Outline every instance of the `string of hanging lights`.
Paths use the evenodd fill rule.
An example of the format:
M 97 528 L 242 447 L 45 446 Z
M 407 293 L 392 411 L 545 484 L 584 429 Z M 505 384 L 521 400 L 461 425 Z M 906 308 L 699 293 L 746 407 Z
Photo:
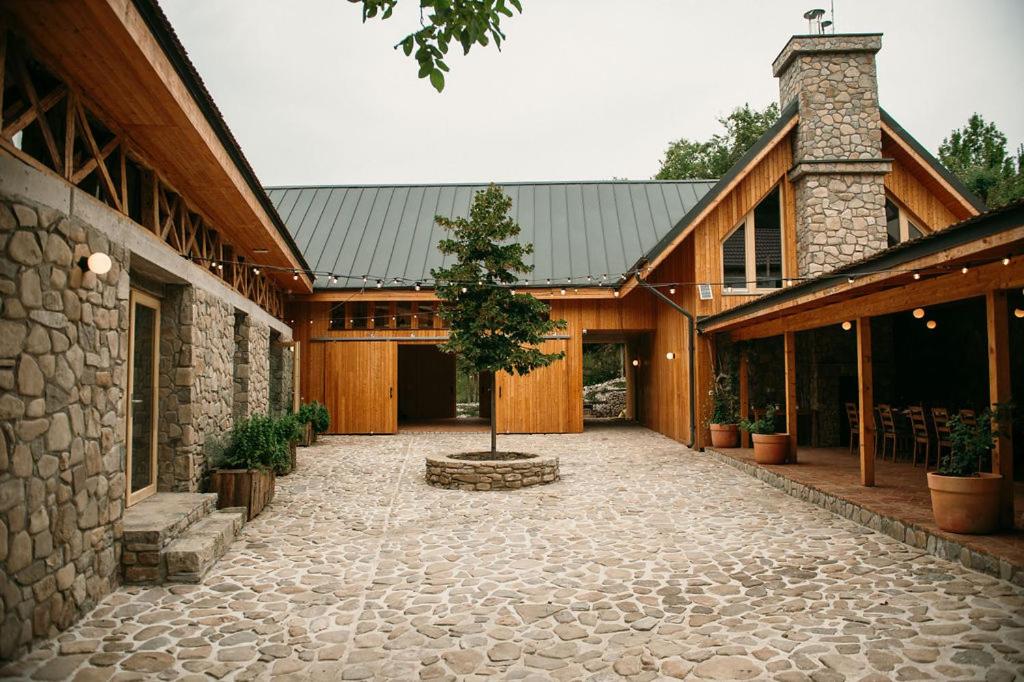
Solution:
M 651 274 L 652 268 L 648 266 L 635 267 L 617 274 L 602 273 L 533 279 L 521 278 L 511 283 L 492 283 L 479 280 L 465 280 L 440 281 L 428 278 L 417 279 L 395 276 L 382 277 L 369 274 L 358 275 L 311 270 L 305 271 L 279 266 L 242 261 L 232 261 L 188 256 L 189 260 L 222 271 L 225 266 L 250 268 L 254 275 L 273 272 L 290 273 L 295 281 L 304 273 L 315 282 L 323 278 L 329 285 L 337 285 L 341 280 L 355 285 L 338 287 L 360 291 L 389 288 L 400 288 L 418 291 L 458 285 L 463 293 L 468 293 L 471 287 L 499 287 L 515 291 L 520 288 L 537 288 L 558 289 L 561 295 L 567 295 L 570 290 L 577 292 L 582 288 L 611 288 L 617 296 L 620 288 L 634 278 L 643 278 Z M 933 276 L 958 271 L 965 275 L 974 268 L 996 262 L 1009 265 L 1017 254 L 985 260 L 953 265 L 940 264 L 923 268 L 884 268 L 847 273 L 825 273 L 803 277 L 780 277 L 714 281 L 693 281 L 647 282 L 649 286 L 659 289 L 668 289 L 670 294 L 675 294 L 677 289 L 685 287 L 718 287 L 728 293 L 760 288 L 776 288 L 765 285 L 775 282 L 791 285 L 813 280 L 845 280 L 852 285 L 859 279 L 880 275 L 893 275 L 908 274 L 916 281 L 926 276 Z

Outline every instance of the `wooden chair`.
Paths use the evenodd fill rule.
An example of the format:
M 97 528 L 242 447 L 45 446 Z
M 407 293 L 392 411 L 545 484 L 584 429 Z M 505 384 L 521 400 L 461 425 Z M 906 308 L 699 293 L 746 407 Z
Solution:
M 850 401 L 845 404 L 846 413 L 848 420 L 850 432 L 849 440 L 850 444 L 850 455 L 854 454 L 854 450 L 855 446 L 859 445 L 859 411 L 856 405 Z
M 924 463 L 927 472 L 929 464 L 931 438 L 928 429 L 924 408 L 921 406 L 910 406 L 909 411 L 913 441 L 913 454 L 912 465 L 916 466 L 918 454 L 922 445 L 924 450 Z
M 891 441 L 892 445 L 892 458 L 895 462 L 897 451 L 897 437 L 896 428 L 891 406 L 887 404 L 879 404 L 878 409 L 882 431 L 882 438 L 881 459 L 885 459 L 886 443 Z
M 940 462 L 943 448 L 946 448 L 947 452 L 951 452 L 951 448 L 950 433 L 948 425 L 949 416 L 947 408 L 937 407 L 933 407 L 931 410 L 934 429 L 936 436 L 936 459 L 937 467 Z

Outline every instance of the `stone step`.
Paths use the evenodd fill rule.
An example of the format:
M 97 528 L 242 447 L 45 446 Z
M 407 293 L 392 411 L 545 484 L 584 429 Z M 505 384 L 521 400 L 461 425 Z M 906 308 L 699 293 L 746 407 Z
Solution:
M 208 517 L 216 508 L 217 495 L 212 493 L 158 493 L 125 510 L 123 526 L 123 548 L 122 561 L 124 582 L 128 584 L 160 584 L 166 577 L 164 550 L 191 527 Z
M 228 549 L 244 525 L 246 513 L 244 509 L 228 508 L 213 513 L 191 526 L 180 536 L 168 545 L 162 553 L 163 562 L 166 567 L 166 578 L 167 582 L 192 583 L 199 583 L 207 572 Z

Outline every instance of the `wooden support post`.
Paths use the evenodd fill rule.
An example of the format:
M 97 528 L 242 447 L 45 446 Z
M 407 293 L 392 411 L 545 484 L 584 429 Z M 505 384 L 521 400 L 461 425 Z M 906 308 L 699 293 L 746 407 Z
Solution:
M 301 388 L 301 344 L 297 341 L 293 341 L 292 346 L 293 353 L 292 364 L 292 411 L 297 412 L 300 406 Z
M 797 463 L 797 411 L 796 354 L 795 332 L 784 332 L 785 399 L 786 427 L 790 442 L 790 451 L 788 461 L 792 463 Z
M 749 396 L 749 362 L 746 350 L 740 352 L 739 365 L 738 389 L 739 391 L 739 417 L 741 421 L 749 420 L 750 401 Z M 750 436 L 747 431 L 741 431 L 741 447 L 746 448 L 751 447 Z
M 637 357 L 635 345 L 635 341 L 630 339 L 623 345 L 623 368 L 626 381 L 626 396 L 625 415 L 627 419 L 634 420 L 637 418 L 636 407 L 636 368 L 632 363 Z
M 1006 292 L 1002 290 L 993 290 L 986 293 L 986 303 L 990 399 L 994 412 L 997 406 L 1011 402 L 1011 386 L 1009 348 L 1008 309 Z M 993 428 L 1001 433 L 996 439 L 992 457 L 992 473 L 1003 475 L 1000 506 L 1000 525 L 1005 528 L 1014 528 L 1013 473 L 1013 449 L 1011 429 L 993 420 Z
M 875 433 L 873 393 L 872 346 L 871 323 L 869 318 L 859 318 L 856 323 L 857 327 L 857 348 L 859 411 L 859 444 L 861 483 L 865 486 L 875 486 Z

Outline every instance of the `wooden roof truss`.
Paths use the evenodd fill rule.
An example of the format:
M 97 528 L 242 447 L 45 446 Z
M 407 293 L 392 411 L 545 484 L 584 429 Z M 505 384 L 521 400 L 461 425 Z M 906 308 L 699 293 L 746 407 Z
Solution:
M 134 221 L 155 235 L 178 253 L 202 266 L 278 318 L 284 317 L 284 292 L 266 276 L 257 276 L 214 226 L 144 158 L 128 137 L 103 122 L 103 118 L 74 87 L 64 83 L 32 58 L 24 47 L 0 26 L 0 147 L 38 169 L 58 175 Z

